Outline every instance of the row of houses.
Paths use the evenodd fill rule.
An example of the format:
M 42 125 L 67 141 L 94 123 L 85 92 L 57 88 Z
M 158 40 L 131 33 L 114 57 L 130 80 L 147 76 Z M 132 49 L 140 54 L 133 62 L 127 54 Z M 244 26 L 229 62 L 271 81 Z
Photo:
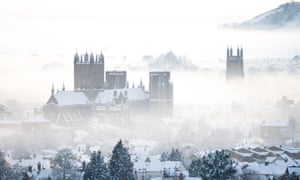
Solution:
M 226 149 L 225 151 L 230 154 L 232 158 L 238 162 L 239 171 L 239 175 L 240 174 L 249 179 L 264 179 L 268 177 L 275 177 L 273 178 L 279 177 L 286 173 L 287 169 L 294 166 L 294 169 L 300 169 L 299 164 L 300 166 L 300 148 L 294 148 L 279 146 L 267 146 L 263 147 L 244 148 L 246 147 L 238 148 L 234 148 Z

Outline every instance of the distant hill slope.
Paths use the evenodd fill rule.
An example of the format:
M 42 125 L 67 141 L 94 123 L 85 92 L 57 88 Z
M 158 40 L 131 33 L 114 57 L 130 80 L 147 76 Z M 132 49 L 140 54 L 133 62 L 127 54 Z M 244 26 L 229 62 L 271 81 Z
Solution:
M 283 4 L 276 8 L 259 15 L 247 21 L 243 22 L 239 24 L 227 25 L 224 26 L 229 27 L 237 28 L 252 29 L 269 29 L 290 28 L 300 28 L 300 2 L 289 2 L 291 3 L 287 3 Z

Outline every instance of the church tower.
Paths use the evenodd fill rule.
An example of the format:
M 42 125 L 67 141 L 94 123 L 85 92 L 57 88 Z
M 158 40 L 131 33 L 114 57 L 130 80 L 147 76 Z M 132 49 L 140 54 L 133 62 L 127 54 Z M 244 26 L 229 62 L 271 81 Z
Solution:
M 102 52 L 98 55 L 94 56 L 92 52 L 90 55 L 86 52 L 85 54 L 79 56 L 77 52 L 74 56 L 74 90 L 88 90 L 103 89 L 104 87 L 104 57 L 102 53 Z
M 228 80 L 237 79 L 243 79 L 244 77 L 244 70 L 243 53 L 243 48 L 237 48 L 237 53 L 234 57 L 232 48 L 227 48 L 227 52 L 226 69 L 226 78 L 228 82 Z
M 170 77 L 171 73 L 168 71 L 155 71 L 149 73 L 149 88 L 150 108 L 150 112 L 153 114 L 161 116 L 167 116 L 172 115 L 173 111 L 173 84 Z

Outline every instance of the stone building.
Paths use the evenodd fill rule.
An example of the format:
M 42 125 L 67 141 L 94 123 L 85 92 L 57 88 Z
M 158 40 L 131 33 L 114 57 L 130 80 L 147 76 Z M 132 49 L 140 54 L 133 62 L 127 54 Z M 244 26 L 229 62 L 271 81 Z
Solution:
M 74 88 L 75 90 L 82 89 L 103 89 L 104 87 L 104 57 L 102 53 L 102 52 L 98 55 L 94 56 L 92 52 L 90 55 L 86 52 L 84 55 L 80 55 L 80 57 L 77 52 L 74 57 Z
M 243 48 L 240 49 L 239 47 L 237 50 L 237 55 L 233 55 L 233 53 L 232 48 L 227 48 L 227 52 L 226 69 L 226 78 L 227 80 L 238 79 L 243 79 L 244 77 L 244 70 L 243 53 Z
M 173 108 L 173 84 L 171 81 L 170 76 L 170 72 L 166 71 L 158 71 L 154 72 L 150 72 L 149 75 L 149 88 L 150 108 L 152 113 L 163 115 L 172 114 Z
M 141 81 L 138 87 L 129 88 L 127 84 L 127 71 L 106 71 L 106 81 L 104 81 L 104 77 L 105 73 L 104 68 L 104 57 L 102 53 L 95 56 L 92 54 L 86 54 L 79 56 L 77 52 L 74 57 L 74 91 L 66 91 L 63 84 L 63 88 L 55 93 L 54 87 L 52 86 L 51 95 L 44 108 L 44 114 L 47 119 L 51 119 L 58 123 L 63 122 L 76 122 L 85 121 L 97 116 L 101 116 L 100 120 L 112 116 L 116 117 L 119 119 L 130 114 L 154 112 L 163 112 L 161 113 L 157 113 L 167 117 L 172 112 L 173 106 L 173 86 L 170 80 L 170 72 L 150 72 L 150 88 L 148 93 L 145 89 L 145 87 Z
M 127 83 L 127 80 L 126 73 L 127 75 L 126 71 L 106 71 L 106 87 L 104 88 L 109 89 L 114 89 L 114 88 L 118 89 L 125 88 Z

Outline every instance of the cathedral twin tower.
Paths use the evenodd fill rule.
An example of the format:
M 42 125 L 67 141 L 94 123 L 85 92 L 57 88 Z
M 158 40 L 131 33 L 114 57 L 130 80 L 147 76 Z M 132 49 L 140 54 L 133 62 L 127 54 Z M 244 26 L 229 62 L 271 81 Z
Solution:
M 232 48 L 227 48 L 227 52 L 226 69 L 226 79 L 228 80 L 239 79 L 243 79 L 244 77 L 244 67 L 243 52 L 243 48 L 239 48 L 237 49 L 237 53 L 234 57 Z

